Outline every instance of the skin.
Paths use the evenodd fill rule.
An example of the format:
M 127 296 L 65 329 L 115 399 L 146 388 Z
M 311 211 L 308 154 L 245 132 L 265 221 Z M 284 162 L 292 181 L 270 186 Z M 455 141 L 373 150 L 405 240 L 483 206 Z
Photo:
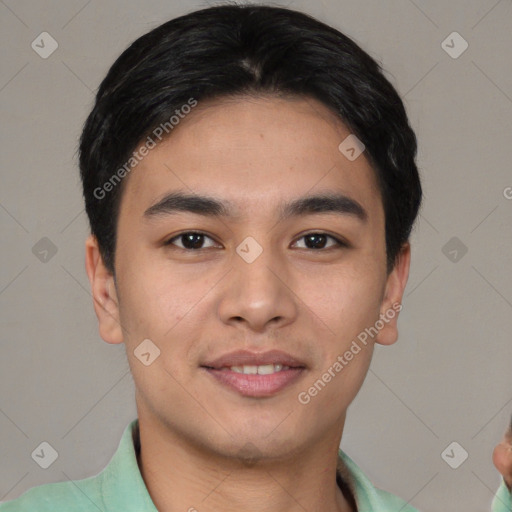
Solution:
M 492 455 L 493 463 L 503 477 L 506 485 L 509 491 L 512 491 L 512 424 L 504 435 L 502 440 L 495 448 Z
M 114 278 L 104 265 L 94 236 L 86 241 L 86 265 L 102 338 L 109 343 L 124 343 L 135 384 L 141 441 L 140 471 L 158 511 L 239 511 L 352 510 L 335 482 L 335 467 L 347 409 L 365 380 L 375 343 L 389 345 L 397 341 L 397 313 L 379 332 L 306 406 L 298 403 L 297 394 L 309 388 L 342 355 L 361 332 L 402 299 L 410 268 L 410 245 L 405 243 L 393 271 L 387 274 L 383 208 L 375 176 L 364 154 L 350 162 L 337 148 L 351 131 L 322 104 L 312 99 L 242 98 L 200 103 L 173 131 L 171 136 L 149 152 L 125 180 L 118 223 Z M 307 367 L 300 379 L 270 398 L 245 397 L 219 384 L 200 365 L 236 349 L 260 352 L 278 348 L 301 359 Z M 369 214 L 364 224 L 352 215 L 312 214 L 277 222 L 277 204 L 300 196 L 334 190 L 357 200 Z M 145 219 L 144 212 L 168 193 L 177 190 L 207 195 L 234 203 L 235 218 L 213 218 L 185 212 Z M 161 351 L 159 358 L 146 367 L 133 354 L 143 339 L 150 339 Z M 256 260 L 247 264 L 235 250 L 248 235 L 254 238 L 264 250 Z M 303 235 L 322 232 L 346 241 L 350 246 L 337 248 L 334 240 L 326 237 L 325 248 L 311 249 Z M 181 234 L 199 230 L 205 233 L 201 250 L 183 249 Z M 173 236 L 175 245 L 164 245 Z

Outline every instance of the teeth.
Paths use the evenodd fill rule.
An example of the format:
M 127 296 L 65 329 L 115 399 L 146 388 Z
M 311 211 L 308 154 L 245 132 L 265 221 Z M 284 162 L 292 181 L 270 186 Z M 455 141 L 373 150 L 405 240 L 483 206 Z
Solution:
M 234 372 L 252 375 L 267 375 L 275 373 L 284 370 L 289 369 L 289 366 L 284 366 L 280 364 L 269 364 L 265 365 L 261 365 L 257 366 L 253 365 L 234 366 L 222 369 L 228 369 Z
M 270 364 L 266 365 L 262 365 L 258 367 L 257 368 L 257 373 L 260 375 L 266 375 L 271 374 L 280 370 L 276 370 L 274 365 L 273 364 Z

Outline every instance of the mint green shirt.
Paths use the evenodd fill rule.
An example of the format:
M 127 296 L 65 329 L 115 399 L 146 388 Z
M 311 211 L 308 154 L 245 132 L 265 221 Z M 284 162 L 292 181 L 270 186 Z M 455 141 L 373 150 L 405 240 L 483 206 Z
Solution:
M 134 429 L 138 424 L 138 419 L 134 419 L 125 429 L 116 452 L 103 470 L 94 476 L 78 480 L 46 484 L 28 490 L 16 499 L 0 503 L 0 512 L 153 512 L 158 512 L 148 492 L 138 467 L 133 436 Z M 351 474 L 355 492 L 355 497 L 359 512 L 418 512 L 398 497 L 374 487 L 368 479 L 350 457 L 340 450 L 339 454 Z M 502 483 L 493 503 L 492 512 L 510 512 L 512 508 L 512 498 L 502 478 Z

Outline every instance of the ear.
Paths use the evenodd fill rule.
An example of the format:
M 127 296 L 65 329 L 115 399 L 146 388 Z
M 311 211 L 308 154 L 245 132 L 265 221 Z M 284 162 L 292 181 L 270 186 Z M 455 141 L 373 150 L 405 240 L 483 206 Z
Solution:
M 410 262 L 410 245 L 407 241 L 402 247 L 398 255 L 393 269 L 387 279 L 385 290 L 381 306 L 380 317 L 384 326 L 378 333 L 374 342 L 384 345 L 390 345 L 396 342 L 398 338 L 398 332 L 397 325 L 399 313 L 402 308 L 401 302 L 409 274 Z
M 101 255 L 96 237 L 90 235 L 87 239 L 85 245 L 86 250 L 85 257 L 85 262 L 86 270 L 90 283 L 93 299 L 95 312 L 98 319 L 100 336 L 104 340 L 109 343 L 115 344 L 123 342 L 123 335 L 120 321 L 118 301 L 113 274 L 106 268 Z

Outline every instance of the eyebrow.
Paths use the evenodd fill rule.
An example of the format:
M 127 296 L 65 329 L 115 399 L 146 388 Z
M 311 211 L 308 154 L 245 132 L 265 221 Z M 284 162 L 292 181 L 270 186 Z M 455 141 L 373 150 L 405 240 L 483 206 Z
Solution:
M 313 214 L 332 213 L 345 216 L 352 216 L 362 222 L 366 222 L 369 215 L 359 202 L 345 195 L 337 193 L 325 193 L 316 195 L 304 196 L 278 206 L 278 220 L 281 221 L 294 216 L 303 216 Z M 187 212 L 204 216 L 219 218 L 223 217 L 232 219 L 236 217 L 232 203 L 228 201 L 224 202 L 212 197 L 177 191 L 169 194 L 145 210 L 144 217 L 148 219 L 165 215 L 170 215 L 180 212 Z

